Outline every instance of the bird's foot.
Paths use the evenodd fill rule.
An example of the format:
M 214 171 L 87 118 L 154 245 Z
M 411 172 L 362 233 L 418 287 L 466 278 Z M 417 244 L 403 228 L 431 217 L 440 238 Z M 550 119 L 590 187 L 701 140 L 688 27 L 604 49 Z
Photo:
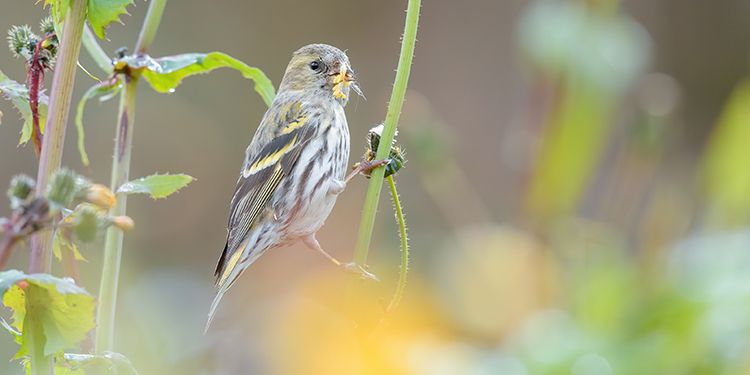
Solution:
M 363 160 L 355 164 L 351 173 L 346 178 L 345 182 L 347 182 L 352 178 L 358 174 L 363 174 L 369 178 L 370 174 L 374 169 L 388 165 L 391 161 L 391 159 L 377 160 L 369 160 L 363 159 Z
M 364 279 L 369 279 L 374 281 L 379 282 L 380 280 L 376 275 L 366 270 L 363 266 L 359 265 L 354 262 L 348 262 L 350 263 L 343 264 L 344 268 L 348 271 L 358 274 Z

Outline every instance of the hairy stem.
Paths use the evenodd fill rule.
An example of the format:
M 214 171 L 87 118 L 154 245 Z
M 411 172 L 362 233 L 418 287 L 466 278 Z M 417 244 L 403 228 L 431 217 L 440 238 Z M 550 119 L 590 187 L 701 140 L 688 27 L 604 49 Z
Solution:
M 76 68 L 81 46 L 81 41 L 86 13 L 87 0 L 72 0 L 70 9 L 65 18 L 65 25 L 61 39 L 56 67 L 54 73 L 47 119 L 36 183 L 38 196 L 45 194 L 50 177 L 54 172 L 60 168 L 66 128 L 74 85 Z M 34 235 L 31 240 L 32 247 L 29 268 L 30 273 L 48 273 L 50 269 L 50 257 L 52 244 L 50 231 L 41 231 Z
M 83 41 L 83 45 L 99 68 L 106 73 L 111 73 L 112 69 L 112 65 L 110 57 L 106 53 L 97 41 L 95 36 L 88 26 L 84 27 Z
M 97 314 L 98 325 L 96 339 L 96 352 L 111 351 L 113 346 L 114 325 L 118 284 L 123 242 L 123 232 L 114 226 L 110 226 L 106 231 L 103 267 L 99 295 L 99 306 Z M 126 83 L 120 101 L 113 159 L 110 189 L 115 192 L 119 186 L 128 181 L 133 132 L 137 79 Z M 117 194 L 117 201 L 110 211 L 110 215 L 115 216 L 125 215 L 126 210 L 127 198 L 126 194 Z
M 383 160 L 389 155 L 401 112 L 411 68 L 416 40 L 416 36 L 420 10 L 421 0 L 409 0 L 408 3 L 404 34 L 397 71 L 385 121 L 384 128 L 376 155 L 376 160 Z M 384 169 L 379 167 L 373 171 L 368 188 L 362 213 L 354 259 L 357 264 L 364 267 L 366 264 L 375 221 L 376 212 L 383 183 Z
M 393 175 L 387 177 L 388 184 L 390 189 L 390 193 L 392 198 L 396 217 L 399 228 L 399 232 L 401 245 L 401 262 L 397 286 L 393 296 L 386 310 L 388 312 L 395 310 L 401 302 L 406 286 L 408 272 L 409 256 L 409 250 L 407 230 L 405 219 Z
M 119 275 L 124 235 L 122 231 L 113 226 L 107 229 L 105 240 L 104 261 L 99 296 L 99 308 L 97 314 L 98 329 L 96 335 L 95 350 L 99 353 L 113 350 L 114 328 Z M 118 122 L 112 168 L 111 190 L 115 192 L 123 184 L 128 181 L 130 166 L 136 98 L 136 92 L 139 76 L 124 77 L 125 89 L 121 96 L 121 100 L 118 115 Z M 145 53 L 150 46 L 160 22 L 167 0 L 152 0 L 138 39 L 136 50 L 140 53 Z M 126 194 L 118 194 L 116 204 L 110 211 L 111 216 L 121 216 L 126 214 Z

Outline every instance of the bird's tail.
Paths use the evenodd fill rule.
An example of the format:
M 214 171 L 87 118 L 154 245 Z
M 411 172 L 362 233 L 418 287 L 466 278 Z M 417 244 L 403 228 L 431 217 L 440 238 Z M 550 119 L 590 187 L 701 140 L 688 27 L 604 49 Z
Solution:
M 224 295 L 228 289 L 223 286 L 222 285 L 217 292 L 214 298 L 209 311 L 207 320 L 204 331 L 204 334 L 206 334 L 211 324 L 214 317 L 219 304 Z

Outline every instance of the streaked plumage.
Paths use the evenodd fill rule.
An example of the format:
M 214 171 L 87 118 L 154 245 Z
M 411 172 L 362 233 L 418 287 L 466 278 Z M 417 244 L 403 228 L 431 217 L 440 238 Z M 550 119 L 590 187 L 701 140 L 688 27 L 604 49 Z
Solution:
M 302 240 L 309 246 L 325 254 L 315 238 L 315 233 L 319 230 L 330 213 L 338 195 L 344 189 L 350 144 L 349 132 L 344 110 L 351 87 L 359 93 L 347 56 L 337 48 L 322 44 L 312 44 L 304 47 L 295 52 L 287 68 L 276 98 L 264 116 L 246 152 L 245 159 L 231 203 L 227 241 L 216 268 L 216 285 L 218 290 L 209 312 L 208 327 L 222 297 L 244 270 L 265 252 L 279 246 Z

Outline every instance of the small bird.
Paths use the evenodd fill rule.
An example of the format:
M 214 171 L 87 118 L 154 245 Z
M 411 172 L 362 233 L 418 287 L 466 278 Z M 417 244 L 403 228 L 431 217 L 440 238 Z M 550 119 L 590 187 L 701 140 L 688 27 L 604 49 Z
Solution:
M 337 265 L 343 265 L 323 249 L 316 238 L 316 232 L 321 228 L 348 181 L 357 174 L 384 165 L 388 161 L 361 163 L 347 176 L 350 141 L 348 125 L 344 110 L 351 90 L 362 96 L 348 58 L 344 52 L 332 46 L 323 44 L 311 44 L 297 50 L 288 65 L 275 99 L 263 117 L 246 152 L 243 166 L 231 201 L 226 244 L 215 270 L 217 293 L 211 306 L 206 327 L 208 329 L 221 299 L 243 271 L 268 250 L 301 241 L 308 247 L 319 252 Z M 350 263 L 346 268 L 371 278 L 375 276 L 360 267 Z

